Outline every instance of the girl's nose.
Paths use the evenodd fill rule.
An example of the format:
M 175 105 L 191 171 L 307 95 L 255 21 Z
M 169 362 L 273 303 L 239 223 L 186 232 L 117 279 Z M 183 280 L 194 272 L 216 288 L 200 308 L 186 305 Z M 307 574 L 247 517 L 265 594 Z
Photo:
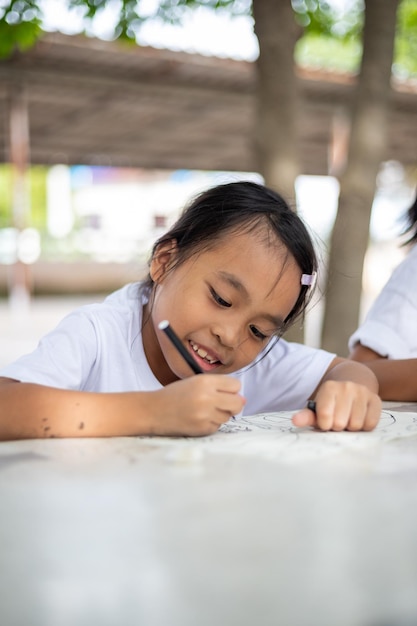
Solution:
M 229 348 L 236 348 L 240 344 L 242 340 L 241 335 L 241 331 L 237 324 L 230 323 L 226 325 L 217 325 L 212 328 L 212 332 L 218 339 L 222 346 Z

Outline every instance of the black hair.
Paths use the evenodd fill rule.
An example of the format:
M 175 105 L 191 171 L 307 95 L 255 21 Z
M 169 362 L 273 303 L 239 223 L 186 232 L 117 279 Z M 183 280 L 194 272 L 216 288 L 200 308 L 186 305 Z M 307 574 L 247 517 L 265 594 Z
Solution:
M 244 228 L 253 232 L 263 226 L 281 242 L 300 268 L 302 273 L 310 275 L 317 271 L 317 260 L 312 241 L 306 227 L 301 219 L 278 193 L 263 185 L 248 181 L 241 181 L 216 186 L 205 191 L 199 195 L 188 205 L 174 224 L 153 246 L 151 258 L 158 252 L 158 247 L 162 244 L 175 240 L 177 249 L 177 265 L 183 262 L 196 252 L 206 249 L 232 231 L 239 232 Z M 284 327 L 280 329 L 280 335 L 304 311 L 311 297 L 312 288 L 300 284 L 300 293 L 296 303 L 284 323 Z M 153 282 L 149 274 L 143 287 L 152 290 Z
M 402 235 L 408 235 L 409 237 L 404 243 L 403 245 L 412 244 L 414 245 L 417 241 L 417 193 L 413 203 L 410 207 L 409 207 L 405 214 L 406 223 L 406 227 L 402 233 Z

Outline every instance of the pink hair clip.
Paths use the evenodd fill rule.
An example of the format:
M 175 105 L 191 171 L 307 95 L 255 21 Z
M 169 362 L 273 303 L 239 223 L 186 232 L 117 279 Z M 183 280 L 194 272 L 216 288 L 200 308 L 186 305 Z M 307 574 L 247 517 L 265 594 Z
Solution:
M 301 284 L 309 287 L 313 287 L 316 281 L 317 275 L 316 271 L 311 274 L 302 274 L 301 279 Z

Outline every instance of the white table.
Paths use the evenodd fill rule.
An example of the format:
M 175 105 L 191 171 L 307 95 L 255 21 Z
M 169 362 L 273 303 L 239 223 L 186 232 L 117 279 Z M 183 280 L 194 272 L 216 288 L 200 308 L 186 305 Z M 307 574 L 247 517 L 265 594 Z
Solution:
M 257 454 L 210 453 L 181 440 L 163 441 L 133 438 L 29 441 L 0 443 L 0 626 L 382 626 L 415 626 L 417 622 L 417 437 L 413 436 L 372 448 L 342 453 L 343 463 L 333 455 L 291 464 Z M 405 411 L 417 410 L 407 405 Z

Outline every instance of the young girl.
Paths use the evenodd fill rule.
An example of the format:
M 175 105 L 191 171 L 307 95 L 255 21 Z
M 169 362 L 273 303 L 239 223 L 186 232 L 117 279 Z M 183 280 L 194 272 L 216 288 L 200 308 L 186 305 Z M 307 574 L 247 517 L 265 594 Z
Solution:
M 381 407 L 376 379 L 368 367 L 310 347 L 278 340 L 285 329 L 302 313 L 309 299 L 317 262 L 307 228 L 277 193 L 253 182 L 238 182 L 218 186 L 199 195 L 173 226 L 154 246 L 147 281 L 125 286 L 100 304 L 85 306 L 66 317 L 53 332 L 44 337 L 35 351 L 2 370 L 0 382 L 0 438 L 12 438 L 149 435 L 196 436 L 211 434 L 232 416 L 268 411 L 299 410 L 292 419 L 296 426 L 313 425 L 324 430 L 371 430 L 378 423 Z M 196 376 L 157 324 L 166 318 L 204 373 Z M 308 399 L 315 399 L 316 411 L 305 408 Z
M 364 322 L 349 339 L 350 356 L 353 360 L 366 363 L 376 374 L 380 385 L 380 395 L 385 400 L 408 401 L 417 401 L 417 200 L 417 196 L 406 214 L 407 225 L 403 234 L 409 236 L 405 244 L 412 245 L 406 257 L 394 271 L 369 311 Z

